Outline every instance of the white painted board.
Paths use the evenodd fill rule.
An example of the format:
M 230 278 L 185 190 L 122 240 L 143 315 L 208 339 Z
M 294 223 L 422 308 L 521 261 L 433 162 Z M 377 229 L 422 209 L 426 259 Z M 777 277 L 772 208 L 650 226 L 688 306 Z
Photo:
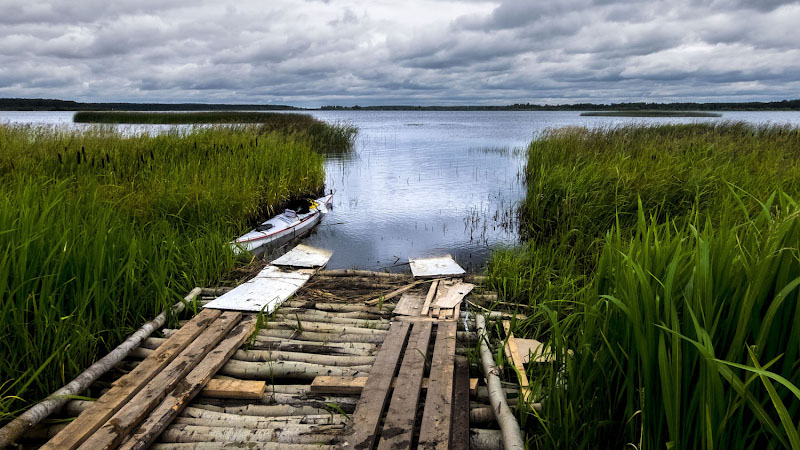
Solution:
M 450 255 L 441 257 L 413 259 L 409 259 L 409 261 L 412 273 L 415 278 L 425 278 L 445 276 L 457 276 L 465 274 L 465 270 L 454 261 Z
M 273 266 L 268 266 L 252 279 L 240 285 L 223 295 L 208 303 L 203 307 L 215 309 L 256 312 L 263 311 L 271 314 L 277 307 L 291 296 L 310 279 L 312 273 L 302 270 L 293 270 L 289 271 Z
M 302 244 L 298 244 L 295 248 L 273 261 L 272 264 L 276 266 L 284 266 L 310 268 L 324 267 L 330 259 L 333 252 L 328 250 L 316 248 Z

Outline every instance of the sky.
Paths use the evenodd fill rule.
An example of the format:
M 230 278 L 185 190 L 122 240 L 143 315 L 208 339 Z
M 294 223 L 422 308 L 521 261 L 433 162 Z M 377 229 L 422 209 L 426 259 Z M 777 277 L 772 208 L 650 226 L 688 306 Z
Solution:
M 643 1 L 627 0 L 500 0 L 496 1 L 402 0 L 271 0 L 265 1 L 129 0 L 0 0 L 0 97 L 56 98 L 81 101 L 180 102 L 286 104 L 303 107 L 393 104 L 414 105 L 558 104 L 583 102 L 766 101 L 800 98 L 800 1 L 696 0 Z

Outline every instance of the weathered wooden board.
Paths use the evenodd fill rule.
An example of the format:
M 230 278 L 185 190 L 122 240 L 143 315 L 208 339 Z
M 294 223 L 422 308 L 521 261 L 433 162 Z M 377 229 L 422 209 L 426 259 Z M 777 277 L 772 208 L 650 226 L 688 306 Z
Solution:
M 508 352 L 507 356 L 515 369 L 521 389 L 521 395 L 523 399 L 527 400 L 531 393 L 527 376 L 521 355 L 520 355 L 516 340 L 513 334 L 510 330 L 510 322 L 506 320 L 501 321 L 507 337 L 507 344 L 506 348 Z
M 295 248 L 271 262 L 272 265 L 281 266 L 311 268 L 324 267 L 330 259 L 333 253 L 332 251 L 323 249 L 316 248 L 302 244 L 298 244 Z
M 543 343 L 535 339 L 527 339 L 515 338 L 519 353 L 521 355 L 523 363 L 535 362 L 540 363 L 547 363 L 555 361 L 555 356 L 550 348 L 546 349 Z M 572 350 L 568 350 L 568 354 L 573 354 Z
M 410 449 L 416 420 L 417 406 L 420 396 L 424 374 L 425 364 L 433 324 L 429 322 L 419 322 L 414 324 L 398 375 L 395 388 L 383 427 L 383 431 L 392 430 L 383 433 L 377 449 L 381 450 L 389 450 Z
M 274 266 L 268 266 L 253 278 L 205 305 L 204 308 L 240 311 L 272 313 L 277 307 L 291 296 L 310 279 L 311 275 L 308 270 L 284 270 Z
M 463 298 L 471 292 L 475 285 L 469 283 L 465 283 L 458 281 L 448 280 L 439 284 L 436 296 L 435 306 L 442 308 L 453 308 L 458 304 L 460 304 Z
M 434 280 L 431 284 L 424 303 L 420 312 L 420 315 L 426 316 L 428 315 L 430 306 L 436 294 L 439 284 L 439 280 Z
M 310 392 L 321 394 L 338 394 L 351 395 L 360 394 L 366 384 L 368 377 L 325 376 L 317 376 L 312 382 L 310 388 Z
M 149 412 L 153 410 L 169 391 L 193 369 L 241 319 L 241 313 L 225 312 L 218 317 L 215 321 L 176 358 L 164 369 L 160 372 L 127 403 L 123 406 L 99 429 L 87 439 L 79 448 L 83 450 L 106 449 L 114 448 L 142 421 Z
M 466 357 L 456 355 L 455 364 L 453 398 L 453 409 L 452 428 L 450 448 L 457 449 L 469 449 L 470 430 L 469 419 L 470 408 L 469 373 L 469 364 Z
M 84 412 L 41 448 L 50 450 L 65 449 L 71 450 L 78 447 L 86 438 L 97 430 L 116 412 L 137 393 L 208 327 L 222 312 L 215 310 L 203 310 L 170 337 L 130 372 L 117 380 L 110 389 L 93 404 L 91 408 Z
M 266 389 L 266 381 L 230 379 L 211 379 L 201 391 L 200 395 L 207 397 L 233 399 L 261 399 Z
M 474 397 L 477 395 L 477 390 L 479 382 L 479 378 L 470 378 L 469 381 L 469 391 L 471 396 Z
M 128 438 L 119 448 L 123 450 L 141 450 L 147 448 L 188 403 L 199 393 L 211 378 L 230 358 L 233 354 L 255 330 L 256 320 L 255 316 L 245 317 L 184 379 L 183 378 L 137 429 Z
M 446 450 L 450 448 L 450 434 L 451 430 L 455 351 L 457 324 L 453 321 L 448 322 L 439 322 L 430 372 L 430 384 L 427 392 L 419 436 L 419 448 Z
M 409 293 L 407 292 L 402 294 L 401 298 L 392 313 L 396 315 L 415 316 L 419 316 L 423 306 L 425 299 L 421 294 L 415 293 Z
M 450 255 L 440 257 L 413 259 L 409 259 L 410 266 L 412 273 L 415 278 L 425 278 L 449 276 L 461 276 L 465 274 L 465 270 L 454 261 Z
M 367 383 L 364 388 L 353 416 L 353 427 L 349 436 L 344 437 L 345 444 L 348 448 L 361 449 L 371 449 L 376 440 L 378 432 L 378 426 L 390 392 L 392 381 L 398 365 L 403 347 L 409 334 L 410 324 L 406 322 L 394 322 L 379 351 L 374 364 L 371 369 Z

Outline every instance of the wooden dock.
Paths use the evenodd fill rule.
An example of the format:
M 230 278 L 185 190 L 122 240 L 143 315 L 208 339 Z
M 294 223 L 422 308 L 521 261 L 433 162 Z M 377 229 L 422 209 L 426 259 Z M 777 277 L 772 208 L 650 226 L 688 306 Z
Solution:
M 194 449 L 251 448 L 276 449 L 502 449 L 502 439 L 491 408 L 486 387 L 478 385 L 479 363 L 468 361 L 467 354 L 477 343 L 474 321 L 467 313 L 463 295 L 489 297 L 497 295 L 483 290 L 475 278 L 415 280 L 409 275 L 373 273 L 358 271 L 320 271 L 269 316 L 201 308 L 178 324 L 144 340 L 125 360 L 96 381 L 85 395 L 98 400 L 71 400 L 50 424 L 40 424 L 18 440 L 21 448 L 66 449 Z M 204 289 L 193 301 L 198 307 L 227 292 L 225 288 Z M 78 416 L 66 424 L 58 421 Z

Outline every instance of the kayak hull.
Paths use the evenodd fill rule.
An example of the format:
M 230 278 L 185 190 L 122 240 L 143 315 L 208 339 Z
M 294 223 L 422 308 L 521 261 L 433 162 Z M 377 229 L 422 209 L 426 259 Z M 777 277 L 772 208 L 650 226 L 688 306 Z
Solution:
M 235 252 L 249 252 L 259 256 L 270 250 L 281 246 L 297 238 L 305 236 L 318 224 L 330 205 L 332 198 L 332 194 L 315 200 L 316 207 L 312 207 L 308 213 L 299 213 L 291 214 L 291 211 L 286 211 L 262 223 L 262 227 L 270 227 L 262 231 L 254 229 L 231 242 Z

